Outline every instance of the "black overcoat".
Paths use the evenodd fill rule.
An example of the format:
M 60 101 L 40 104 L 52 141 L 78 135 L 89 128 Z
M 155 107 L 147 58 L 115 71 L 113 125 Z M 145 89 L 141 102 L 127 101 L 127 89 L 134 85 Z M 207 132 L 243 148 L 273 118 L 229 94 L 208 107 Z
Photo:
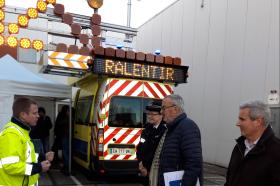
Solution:
M 242 136 L 237 139 L 237 143 L 233 150 L 227 173 L 226 181 L 225 186 L 280 186 L 280 139 L 276 138 L 270 126 L 268 126 L 254 148 L 244 157 L 245 148 L 246 148 L 244 143 L 245 137 Z
M 139 162 L 142 161 L 144 167 L 147 168 L 147 169 L 149 173 L 150 169 L 153 159 L 156 149 L 161 138 L 163 134 L 166 129 L 164 122 L 161 122 L 159 126 L 156 128 L 154 128 L 152 124 L 147 124 L 146 128 L 142 131 L 139 144 L 137 147 L 137 158 Z

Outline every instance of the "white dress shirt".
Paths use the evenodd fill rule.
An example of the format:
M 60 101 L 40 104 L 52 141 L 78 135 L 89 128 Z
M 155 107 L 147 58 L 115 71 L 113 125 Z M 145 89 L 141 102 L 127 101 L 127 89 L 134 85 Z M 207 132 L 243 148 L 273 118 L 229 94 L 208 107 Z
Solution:
M 249 142 L 246 138 L 244 142 L 245 146 L 246 147 L 244 156 L 246 156 L 248 153 L 250 151 L 255 147 L 260 138 L 258 138 L 258 139 L 253 142 L 254 143 L 249 143 Z

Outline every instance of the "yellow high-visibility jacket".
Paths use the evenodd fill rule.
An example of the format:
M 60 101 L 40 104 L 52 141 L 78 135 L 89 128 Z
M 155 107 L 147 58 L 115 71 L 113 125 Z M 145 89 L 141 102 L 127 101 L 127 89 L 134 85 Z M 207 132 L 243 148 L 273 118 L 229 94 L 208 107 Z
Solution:
M 29 135 L 29 131 L 10 121 L 3 129 L 0 134 L 0 185 L 9 186 L 29 186 L 36 185 L 38 181 L 39 175 L 38 173 L 31 176 L 33 165 L 32 163 L 37 163 L 38 156 L 35 152 L 34 146 L 30 139 Z

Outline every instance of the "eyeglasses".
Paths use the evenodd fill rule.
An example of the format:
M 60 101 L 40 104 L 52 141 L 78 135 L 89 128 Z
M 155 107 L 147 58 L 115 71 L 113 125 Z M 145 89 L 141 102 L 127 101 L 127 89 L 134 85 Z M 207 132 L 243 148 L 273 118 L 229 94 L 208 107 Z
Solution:
M 169 106 L 163 106 L 162 105 L 161 110 L 165 110 L 172 107 L 175 107 L 177 105 L 173 105 Z

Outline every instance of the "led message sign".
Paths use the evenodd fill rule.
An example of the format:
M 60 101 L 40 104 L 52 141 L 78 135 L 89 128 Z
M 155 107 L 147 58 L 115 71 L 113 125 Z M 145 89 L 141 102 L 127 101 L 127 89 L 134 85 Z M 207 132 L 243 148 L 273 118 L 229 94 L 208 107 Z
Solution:
M 108 59 L 95 58 L 93 64 L 93 69 L 94 73 L 101 74 L 105 74 L 109 76 L 118 77 L 124 77 L 142 79 L 154 80 L 166 82 L 180 83 L 184 83 L 186 82 L 188 67 L 186 66 L 181 66 L 167 65 L 156 63 L 147 63 L 133 62 L 116 60 Z

